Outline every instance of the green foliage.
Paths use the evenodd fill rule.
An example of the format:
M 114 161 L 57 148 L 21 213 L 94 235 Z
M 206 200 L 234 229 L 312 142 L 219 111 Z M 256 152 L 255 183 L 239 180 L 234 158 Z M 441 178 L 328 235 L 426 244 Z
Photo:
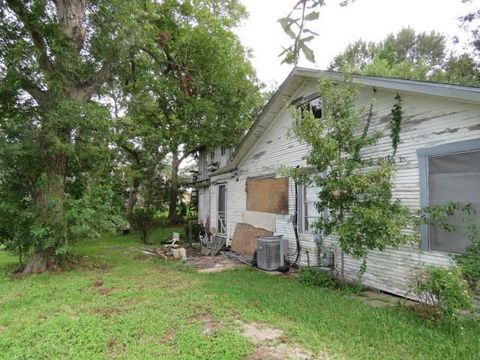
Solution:
M 450 202 L 444 205 L 438 205 L 426 207 L 419 210 L 418 215 L 419 225 L 424 224 L 438 226 L 443 230 L 449 232 L 460 230 L 467 236 L 471 244 L 463 254 L 456 254 L 454 257 L 455 262 L 463 272 L 463 276 L 467 281 L 472 291 L 476 290 L 480 279 L 480 231 L 478 221 L 476 217 L 476 212 L 472 205 L 468 203 L 466 204 L 458 202 Z M 462 220 L 461 224 L 453 224 L 449 221 L 451 217 L 459 212 L 462 216 Z
M 135 208 L 129 218 L 129 221 L 133 228 L 139 232 L 140 236 L 140 241 L 143 243 L 148 243 L 148 239 L 151 232 L 158 226 L 159 222 L 156 216 L 156 210 L 153 208 L 138 207 L 140 208 Z
M 10 203 L 4 200 L 0 207 L 0 216 L 3 220 L 0 229 L 0 244 L 4 244 L 6 249 L 18 253 L 21 260 L 28 256 L 32 252 L 51 251 L 55 254 L 61 256 L 71 254 L 72 245 L 81 240 L 97 237 L 107 231 L 112 232 L 122 221 L 115 203 L 115 196 L 108 186 L 95 186 L 85 190 L 79 199 L 68 195 L 63 204 L 63 216 L 55 219 L 35 218 L 35 214 L 31 203 L 25 198 L 24 207 L 16 207 L 14 203 Z
M 467 250 L 465 254 L 455 255 L 455 262 L 461 267 L 464 277 L 468 281 L 470 288 L 474 291 L 478 290 L 478 285 L 480 281 L 480 243 L 477 239 Z
M 126 160 L 123 170 L 127 176 L 133 197 L 151 187 L 148 180 L 152 174 L 160 181 L 164 181 L 164 200 L 168 204 L 171 220 L 175 222 L 177 215 L 175 211 L 181 192 L 181 179 L 177 178 L 180 165 L 203 145 L 213 148 L 220 145 L 234 146 L 251 124 L 253 113 L 257 110 L 260 98 L 255 72 L 248 58 L 247 52 L 233 30 L 245 16 L 245 8 L 237 1 L 221 1 L 205 0 L 193 3 L 176 1 L 149 3 L 148 25 L 153 34 L 158 34 L 158 42 L 147 49 L 137 48 L 119 67 L 116 81 L 112 82 L 109 93 L 123 108 L 125 115 L 116 119 L 117 144 L 121 158 Z
M 472 307 L 472 297 L 467 283 L 463 277 L 461 268 L 454 266 L 449 268 L 437 266 L 428 266 L 424 268 L 416 269 L 410 283 L 409 291 L 423 302 L 426 306 L 430 306 L 432 314 L 437 317 L 450 317 L 455 318 L 459 316 L 462 310 L 470 310 Z
M 396 154 L 400 140 L 401 125 L 402 117 L 401 97 L 398 93 L 395 97 L 396 102 L 394 104 L 391 111 L 392 116 L 390 122 L 390 126 L 391 132 L 390 136 L 392 140 L 393 156 Z
M 143 9 L 137 3 L 120 1 L 72 2 L 41 1 L 27 2 L 10 0 L 0 2 L 0 64 L 0 172 L 0 210 L 2 217 L 1 241 L 21 256 L 42 255 L 46 257 L 63 256 L 69 252 L 71 243 L 95 234 L 116 222 L 113 206 L 118 203 L 110 192 L 112 163 L 110 117 L 107 108 L 99 102 L 91 100 L 112 73 L 112 69 L 127 52 L 133 38 L 143 42 L 137 20 Z
M 300 269 L 299 280 L 303 285 L 314 287 L 332 288 L 336 285 L 333 277 L 330 273 L 323 272 L 314 267 L 303 267 Z
M 22 256 L 64 254 L 70 251 L 69 243 L 99 231 L 90 220 L 92 211 L 99 211 L 98 224 L 115 223 L 102 219 L 100 204 L 104 199 L 95 188 L 114 189 L 117 194 L 104 203 L 106 207 L 124 206 L 125 199 L 140 196 L 153 206 L 153 198 L 159 199 L 155 205 L 159 211 L 165 206 L 166 171 L 164 161 L 167 154 L 184 151 L 186 155 L 204 141 L 214 146 L 228 139 L 236 139 L 250 124 L 250 110 L 255 108 L 258 95 L 254 71 L 239 40 L 232 30 L 245 15 L 245 8 L 237 1 L 202 0 L 190 2 L 173 0 L 164 2 L 107 0 L 91 1 L 28 1 L 0 0 L 0 210 L 2 217 L 0 228 L 0 241 Z M 109 101 L 106 96 L 113 100 L 111 115 L 106 105 Z
M 317 10 L 326 5 L 325 0 L 298 0 L 295 4 L 291 12 L 285 17 L 279 19 L 278 21 L 286 35 L 293 41 L 293 44 L 283 50 L 279 55 L 279 57 L 283 57 L 282 63 L 293 64 L 297 64 L 301 53 L 302 53 L 308 61 L 315 62 L 314 51 L 308 46 L 308 42 L 310 42 L 320 35 L 307 27 L 309 23 L 319 20 L 320 14 Z M 355 0 L 344 0 L 339 2 L 339 6 L 344 6 Z
M 381 133 L 369 130 L 372 113 L 372 106 L 369 111 L 356 108 L 356 93 L 352 86 L 336 86 L 328 81 L 321 81 L 319 88 L 324 100 L 323 116 L 320 122 L 310 113 L 297 113 L 293 133 L 298 139 L 308 145 L 307 166 L 315 168 L 313 176 L 305 176 L 305 170 L 290 169 L 289 173 L 294 176 L 299 183 L 309 182 L 314 183 L 321 188 L 316 208 L 321 213 L 328 209 L 329 216 L 320 218 L 315 225 L 317 230 L 327 235 L 334 234 L 338 236 L 340 246 L 343 251 L 356 257 L 365 257 L 369 249 L 383 250 L 390 246 L 396 247 L 407 242 L 416 241 L 417 237 L 403 231 L 413 225 L 412 213 L 398 201 L 392 198 L 392 177 L 396 166 L 391 157 L 383 158 L 362 158 L 362 148 L 376 144 Z
M 388 35 L 386 39 L 377 43 L 359 40 L 347 47 L 344 52 L 336 56 L 330 64 L 330 69 L 350 73 L 359 73 L 365 75 L 395 77 L 408 79 L 433 81 L 472 86 L 478 86 L 480 82 L 480 73 L 477 64 L 472 55 L 466 53 L 458 55 L 450 54 L 447 50 L 445 37 L 437 32 L 424 33 L 416 33 L 412 28 L 404 28 L 397 33 Z

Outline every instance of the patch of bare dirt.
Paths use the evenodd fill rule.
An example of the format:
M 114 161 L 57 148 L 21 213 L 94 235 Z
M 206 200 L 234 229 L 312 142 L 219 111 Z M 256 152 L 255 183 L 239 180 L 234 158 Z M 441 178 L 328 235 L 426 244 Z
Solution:
M 0 326 L 0 334 L 1 334 L 6 331 L 6 327 L 5 327 L 1 325 Z
M 77 265 L 83 269 L 88 270 L 94 270 L 103 272 L 107 272 L 113 268 L 113 265 L 101 260 L 97 258 L 94 259 L 87 256 L 82 256 L 84 257 L 80 257 L 76 258 L 76 265 Z
M 163 345 L 167 344 L 171 342 L 175 339 L 177 331 L 176 328 L 172 328 L 168 330 L 165 335 L 162 336 L 158 341 L 159 344 Z
M 223 324 L 215 319 L 210 314 L 206 313 L 198 314 L 195 318 L 196 320 L 201 322 L 202 324 L 202 331 L 205 335 L 209 336 L 217 330 L 221 329 L 223 326 Z
M 101 295 L 108 295 L 114 291 L 116 289 L 112 288 L 108 288 L 106 287 L 104 288 L 98 288 L 97 292 Z
M 251 356 L 251 360 L 311 360 L 330 359 L 331 357 L 326 354 L 321 356 L 320 358 L 315 357 L 312 352 L 304 348 L 298 344 L 288 344 L 288 338 L 281 329 L 274 328 L 263 324 L 255 323 L 250 323 L 248 324 L 243 324 L 243 335 L 249 339 L 257 347 Z
M 269 341 L 270 342 L 278 339 L 284 335 L 283 330 L 273 328 L 256 323 L 244 324 L 244 336 L 251 340 L 254 344 L 258 344 Z
M 101 287 L 104 283 L 105 282 L 101 279 L 99 279 L 95 280 L 92 284 L 92 287 Z
M 107 357 L 110 359 L 115 359 L 119 358 L 126 348 L 124 344 L 115 339 L 109 339 L 107 343 Z
M 114 307 L 115 308 L 97 308 L 93 309 L 92 313 L 96 315 L 100 316 L 104 318 L 110 318 L 121 314 L 125 311 L 123 311 L 118 308 Z
M 308 351 L 297 345 L 279 344 L 273 345 L 261 346 L 257 347 L 251 357 L 251 360 L 308 360 L 315 359 L 312 353 Z M 324 359 L 329 359 L 327 358 L 321 358 Z
M 187 249 L 187 262 L 194 268 L 199 272 L 205 273 L 214 272 L 218 272 L 235 268 L 240 267 L 245 265 L 233 260 L 229 259 L 222 255 L 210 256 L 202 255 L 200 249 Z

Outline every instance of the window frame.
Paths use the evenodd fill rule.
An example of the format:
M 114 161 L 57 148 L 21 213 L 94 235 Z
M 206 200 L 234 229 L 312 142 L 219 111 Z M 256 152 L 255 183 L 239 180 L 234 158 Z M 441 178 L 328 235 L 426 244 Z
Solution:
M 428 148 L 418 149 L 417 152 L 419 169 L 420 191 L 420 203 L 421 209 L 430 205 L 429 183 L 429 158 L 434 157 L 452 155 L 471 152 L 480 151 L 480 139 L 474 139 L 439 145 Z M 434 251 L 446 253 L 451 253 L 451 252 L 439 250 L 433 250 L 431 244 L 431 230 L 429 224 L 421 224 L 421 249 L 427 251 Z
M 320 99 L 322 103 L 321 110 L 321 116 L 319 117 L 313 116 L 317 119 L 322 119 L 323 117 L 323 99 L 320 93 L 316 92 L 311 94 L 307 96 L 301 97 L 292 101 L 292 105 L 294 105 L 295 106 L 297 110 L 301 111 L 303 118 L 304 109 L 305 105 L 308 105 L 309 111 L 313 112 L 311 104 L 314 100 Z
M 300 233 L 304 234 L 308 234 L 312 235 L 315 234 L 314 229 L 310 229 L 306 230 L 305 227 L 305 215 L 304 217 L 305 209 L 305 204 L 309 203 L 313 203 L 318 201 L 318 197 L 315 201 L 306 201 L 306 190 L 307 184 L 297 184 L 298 188 L 297 189 L 297 224 Z M 326 209 L 323 213 L 319 213 L 318 217 L 308 217 L 311 218 L 325 218 L 328 213 Z M 324 176 L 326 174 L 322 173 L 318 175 Z M 315 175 L 313 171 L 312 170 L 312 175 Z

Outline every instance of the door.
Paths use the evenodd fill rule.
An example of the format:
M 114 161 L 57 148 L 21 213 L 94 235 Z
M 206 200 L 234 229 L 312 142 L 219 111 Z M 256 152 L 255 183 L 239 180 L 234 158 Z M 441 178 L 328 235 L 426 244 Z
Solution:
M 219 233 L 222 234 L 226 234 L 226 204 L 227 206 L 226 199 L 226 185 L 224 184 L 218 186 L 218 197 L 217 218 L 217 228 Z

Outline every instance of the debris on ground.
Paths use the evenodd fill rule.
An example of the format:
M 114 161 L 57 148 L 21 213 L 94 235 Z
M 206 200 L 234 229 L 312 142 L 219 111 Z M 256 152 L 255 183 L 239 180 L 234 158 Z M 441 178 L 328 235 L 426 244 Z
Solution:
M 238 261 L 247 265 L 252 265 L 252 259 L 251 257 L 236 253 L 232 251 L 220 251 L 221 254 L 229 259 Z
M 168 259 L 166 251 L 160 249 L 152 248 L 148 249 L 142 248 L 138 248 L 139 251 L 146 255 L 155 256 L 159 256 L 165 259 L 165 260 Z
M 208 272 L 218 272 L 239 267 L 244 265 L 240 261 L 233 259 L 228 258 L 223 255 L 212 256 L 206 255 L 202 255 L 201 251 L 197 249 L 192 248 L 187 250 L 187 262 L 199 272 L 207 273 Z
M 171 251 L 172 254 L 175 259 L 184 260 L 186 260 L 187 259 L 186 250 L 185 248 L 172 248 Z
M 226 237 L 224 236 L 218 235 L 214 235 L 209 241 L 205 240 L 202 240 L 202 254 L 205 255 L 214 256 L 218 254 L 226 245 Z

